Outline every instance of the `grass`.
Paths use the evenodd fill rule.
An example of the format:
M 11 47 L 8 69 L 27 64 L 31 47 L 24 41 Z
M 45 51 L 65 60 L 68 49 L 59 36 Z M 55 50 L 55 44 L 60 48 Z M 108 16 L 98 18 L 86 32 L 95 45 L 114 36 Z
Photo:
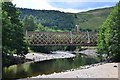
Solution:
M 98 9 L 85 12 L 77 13 L 77 18 L 75 20 L 77 25 L 78 24 L 79 25 L 81 29 L 90 29 L 95 30 L 99 28 L 103 23 L 106 19 L 107 17 L 110 13 L 113 8 L 106 8 L 102 9 Z

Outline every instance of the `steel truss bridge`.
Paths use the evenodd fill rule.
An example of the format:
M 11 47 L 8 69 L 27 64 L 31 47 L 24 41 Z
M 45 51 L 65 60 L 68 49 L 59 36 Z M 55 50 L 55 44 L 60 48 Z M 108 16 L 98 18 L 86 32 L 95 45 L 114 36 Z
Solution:
M 69 45 L 67 46 L 72 45 L 89 46 L 95 46 L 96 44 L 97 34 L 94 32 L 90 32 L 86 31 L 88 32 L 27 32 L 26 35 L 27 39 L 30 41 L 30 45 L 33 46 L 38 46 L 53 45 Z

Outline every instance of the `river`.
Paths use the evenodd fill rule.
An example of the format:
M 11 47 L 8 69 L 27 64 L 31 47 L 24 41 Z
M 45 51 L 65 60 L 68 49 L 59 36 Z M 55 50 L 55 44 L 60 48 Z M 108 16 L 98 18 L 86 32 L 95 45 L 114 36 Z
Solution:
M 93 64 L 98 62 L 97 60 L 92 57 L 87 56 L 79 54 L 74 57 L 70 58 L 51 59 L 49 60 L 40 61 L 32 63 L 26 63 L 15 65 L 14 65 L 8 67 L 4 67 L 3 70 L 3 78 L 17 78 L 17 79 L 36 76 L 38 75 L 49 74 L 56 72 L 56 73 L 61 72 L 63 72 L 67 70 L 73 69 L 80 68 L 80 66 Z

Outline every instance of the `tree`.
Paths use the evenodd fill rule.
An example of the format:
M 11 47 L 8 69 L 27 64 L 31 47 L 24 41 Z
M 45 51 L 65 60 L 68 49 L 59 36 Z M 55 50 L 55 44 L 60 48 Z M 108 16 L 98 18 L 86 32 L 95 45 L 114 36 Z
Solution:
M 98 43 L 97 46 L 97 50 L 98 56 L 102 62 L 105 57 L 107 58 L 108 55 L 107 54 L 108 52 L 107 45 L 104 39 L 105 37 L 104 33 L 105 35 L 105 28 L 106 27 L 102 26 L 99 31 L 97 42 Z
M 2 33 L 3 37 L 2 35 L 2 42 L 3 40 L 2 45 L 2 50 L 3 48 L 2 53 L 5 54 L 13 54 L 22 55 L 27 54 L 28 50 L 26 42 L 24 37 L 23 30 L 23 26 L 21 22 L 20 21 L 19 17 L 20 13 L 17 9 L 16 7 L 15 9 L 15 5 L 14 5 L 10 2 L 3 2 L 2 5 L 2 16 L 3 14 L 2 19 L 2 30 L 3 28 Z
M 26 16 L 25 17 L 23 21 L 24 25 L 25 32 L 26 30 L 29 31 L 35 31 L 36 27 L 37 29 L 37 24 L 36 24 L 32 15 L 28 16 L 30 17 Z
M 120 61 L 120 1 L 116 6 L 111 14 L 109 19 L 110 19 L 112 20 L 108 22 L 110 23 L 107 24 L 109 24 L 108 29 L 108 33 L 105 35 L 108 35 L 107 42 L 109 43 L 109 47 L 110 57 L 112 57 L 113 61 Z
M 38 24 L 37 25 L 37 30 L 35 31 L 45 31 L 45 27 L 40 23 Z
M 106 52 L 105 54 L 107 54 L 108 58 L 113 60 L 114 61 L 120 61 L 120 1 L 115 7 L 108 17 L 105 22 L 101 28 L 100 32 L 99 30 L 98 43 L 98 50 L 97 48 L 98 53 L 104 54 L 103 53 Z

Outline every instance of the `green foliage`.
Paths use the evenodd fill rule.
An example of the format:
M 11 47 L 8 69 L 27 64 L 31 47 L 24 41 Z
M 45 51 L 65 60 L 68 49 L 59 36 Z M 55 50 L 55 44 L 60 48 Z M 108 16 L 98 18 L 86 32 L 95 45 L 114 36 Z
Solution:
M 13 54 L 22 55 L 26 54 L 28 50 L 27 49 L 27 45 L 24 38 L 23 31 L 23 26 L 21 22 L 20 21 L 19 17 L 20 13 L 11 2 L 5 2 L 3 3 L 2 4 L 2 36 L 3 34 L 2 39 L 2 53 L 5 54 Z
M 97 31 L 98 29 L 106 19 L 108 15 L 112 9 L 113 8 L 110 8 L 98 9 L 85 12 L 77 13 L 66 13 L 58 11 L 48 10 L 40 10 L 24 9 L 20 8 L 18 9 L 22 12 L 21 15 L 21 19 L 23 19 L 26 15 L 28 16 L 32 15 L 35 19 L 35 22 L 39 23 L 46 27 L 49 27 L 51 30 L 51 28 L 55 30 L 72 30 L 74 29 L 76 24 L 79 25 L 81 31 Z
M 81 31 L 86 31 L 86 29 L 93 31 L 99 30 L 98 29 L 103 23 L 106 19 L 112 9 L 113 8 L 104 8 L 102 9 L 90 10 L 90 11 L 78 13 L 76 14 L 77 16 L 77 18 L 75 18 L 76 25 L 77 23 L 80 27 Z
M 73 20 L 74 20 L 72 16 L 68 14 L 66 14 L 63 12 L 51 10 L 52 11 L 46 10 L 39 10 L 27 9 L 23 8 L 25 9 L 20 8 L 18 9 L 22 12 L 21 15 L 21 19 L 22 19 L 26 16 L 24 15 L 30 16 L 31 15 L 35 18 L 35 22 L 38 23 L 40 23 L 44 26 L 46 26 L 50 28 L 54 28 L 55 27 L 57 29 L 66 30 L 67 29 L 68 30 L 72 30 L 70 29 L 74 28 L 75 24 Z M 58 27 L 56 27 L 54 26 L 56 26 Z
M 120 62 L 120 55 L 119 57 L 120 49 L 120 1 L 115 7 L 108 17 L 107 19 L 101 28 L 99 32 L 98 43 L 98 50 L 97 50 L 100 55 L 106 54 L 108 56 L 106 57 L 113 60 L 113 61 L 117 60 L 117 61 L 119 60 Z
M 106 30 L 105 26 L 101 26 L 100 30 L 99 31 L 97 42 L 98 43 L 97 46 L 97 50 L 98 56 L 102 62 L 103 60 L 103 58 L 107 58 L 109 56 L 108 51 L 108 46 L 105 41 L 104 38 L 105 40 L 105 34 L 104 36 L 105 32 L 105 28 Z
M 34 31 L 37 27 L 36 22 L 35 24 L 34 19 L 32 15 L 28 16 L 30 17 L 26 16 L 25 17 L 23 21 L 24 23 L 24 29 L 28 31 Z
M 30 47 L 32 51 L 33 50 L 35 52 L 49 53 L 52 51 L 60 51 L 58 50 L 66 51 L 70 51 L 81 50 L 81 47 L 79 46 L 71 46 L 73 45 L 69 46 L 65 45 L 66 46 L 60 45 L 62 46 L 58 45 L 60 46 L 56 45 L 56 46 L 49 45 L 47 46 L 32 46 Z
M 63 30 L 57 30 L 57 26 L 53 26 L 52 28 L 46 27 L 40 23 L 35 22 L 35 20 L 32 15 L 28 16 L 25 16 L 23 21 L 24 25 L 24 32 L 27 31 L 36 31 L 34 32 L 44 31 L 57 32 L 63 32 Z
M 65 50 L 66 46 L 31 46 L 31 49 L 36 52 L 49 53 L 52 51 L 63 50 Z
M 76 46 L 74 46 L 70 45 L 72 46 L 67 46 L 66 51 L 75 51 L 76 50 Z
M 40 23 L 36 25 L 38 26 L 37 27 L 35 31 L 37 32 L 40 31 L 44 31 L 53 32 L 57 32 L 58 31 L 58 32 L 63 31 L 61 30 L 59 31 L 59 30 L 56 30 L 53 28 L 46 27 L 44 26 Z

